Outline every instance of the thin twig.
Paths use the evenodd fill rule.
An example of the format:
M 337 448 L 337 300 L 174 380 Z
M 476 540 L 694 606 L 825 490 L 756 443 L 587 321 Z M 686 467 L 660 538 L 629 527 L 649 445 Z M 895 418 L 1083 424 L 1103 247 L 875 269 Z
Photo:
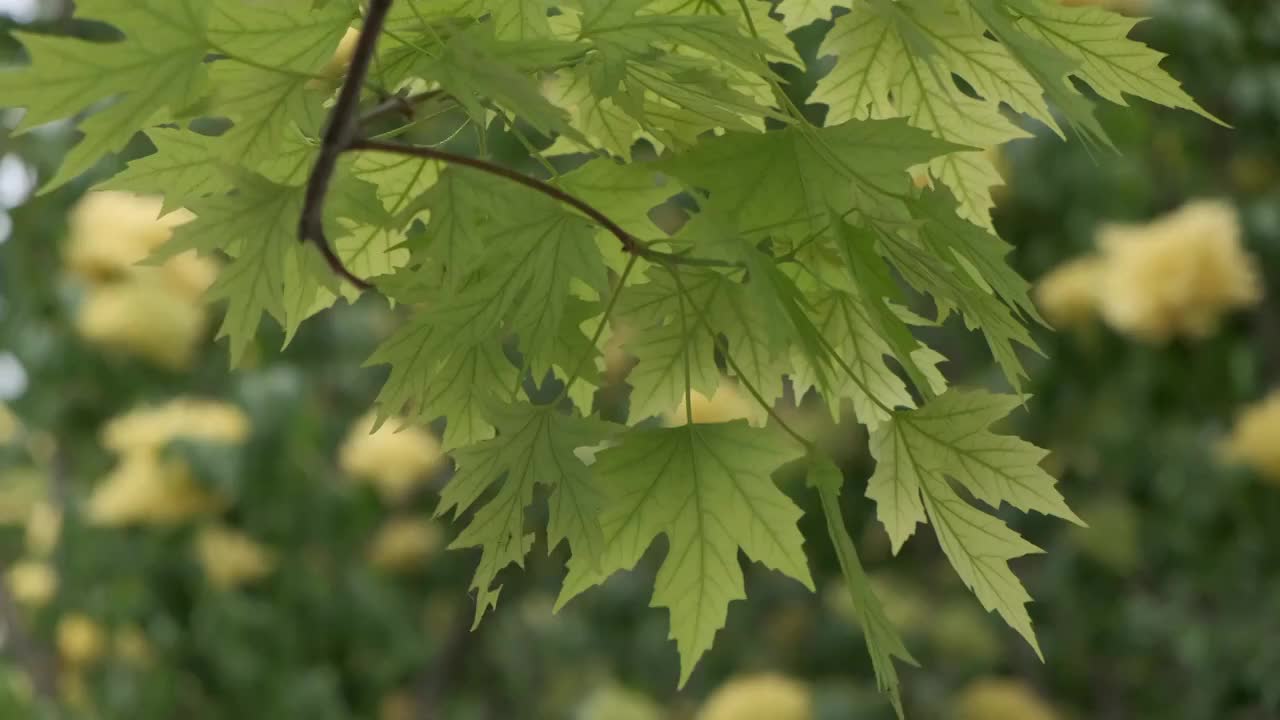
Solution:
M 357 140 L 349 144 L 347 150 L 383 152 L 413 156 L 467 167 L 506 179 L 539 192 L 581 212 L 617 238 L 627 252 L 641 255 L 645 249 L 642 243 L 605 214 L 588 203 L 547 182 L 488 161 L 435 148 L 371 140 Z
M 325 237 L 323 225 L 324 202 L 341 154 L 349 147 L 360 127 L 358 113 L 360 96 L 372 62 L 377 42 L 393 0 L 370 0 L 364 24 L 346 77 L 324 135 L 318 159 L 309 178 L 303 209 L 299 224 L 299 239 L 303 242 L 313 242 L 333 271 L 360 289 L 369 289 L 371 284 L 349 271 Z
M 394 114 L 398 112 L 411 116 L 414 112 L 414 108 L 420 104 L 436 98 L 444 94 L 443 89 L 437 89 L 406 96 L 397 94 L 372 107 L 361 116 L 359 124 L 364 125 L 388 115 Z

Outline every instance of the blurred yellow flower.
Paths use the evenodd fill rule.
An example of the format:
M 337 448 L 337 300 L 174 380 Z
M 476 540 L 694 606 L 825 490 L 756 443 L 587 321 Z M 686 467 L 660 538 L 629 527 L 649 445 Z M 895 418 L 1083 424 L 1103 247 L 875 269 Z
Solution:
M 1271 481 L 1280 483 L 1280 390 L 1274 390 L 1259 402 L 1243 409 L 1236 421 L 1235 426 L 1222 448 L 1228 460 L 1250 467 Z
M 795 680 L 778 674 L 759 674 L 732 679 L 713 692 L 698 714 L 698 720 L 810 720 L 812 716 L 812 702 L 809 687 Z
M 200 485 L 184 462 L 175 458 L 162 458 L 154 451 L 143 450 L 127 453 L 94 490 L 89 499 L 87 517 L 91 524 L 110 527 L 134 525 L 170 525 L 180 523 L 198 515 L 214 512 L 222 507 L 222 501 Z
M 77 331 L 88 341 L 107 349 L 134 356 L 172 370 L 181 370 L 190 366 L 204 334 L 206 313 L 202 305 L 187 301 L 153 280 L 141 279 L 93 287 L 88 294 L 76 317 Z
M 1059 266 L 1040 279 L 1036 286 L 1036 300 L 1046 317 L 1056 328 L 1063 329 L 1082 325 L 1092 319 L 1097 311 L 1099 300 L 1099 286 L 1104 265 L 1099 257 L 1090 255 L 1069 261 Z
M 1003 678 L 985 678 L 974 681 L 961 691 L 956 700 L 956 720 L 1059 720 L 1059 714 L 1036 694 L 1034 690 L 1021 681 Z
M 135 625 L 127 625 L 116 629 L 113 635 L 113 652 L 114 656 L 128 663 L 135 665 L 142 665 L 150 661 L 153 655 L 151 644 L 143 630 Z
M 37 608 L 48 604 L 56 595 L 58 584 L 57 574 L 49 564 L 41 561 L 26 560 L 15 563 L 6 574 L 6 583 L 13 598 L 20 604 Z
M 19 466 L 0 471 L 0 526 L 9 525 L 20 525 L 26 522 L 32 510 L 47 495 L 47 486 L 44 474 L 35 468 L 27 466 Z
M 141 450 L 159 450 L 177 438 L 183 437 L 218 443 L 235 444 L 243 442 L 249 435 L 251 428 L 249 417 L 237 406 L 220 400 L 180 397 L 163 404 L 138 408 L 117 417 L 107 423 L 102 432 L 102 444 L 108 449 L 123 453 Z
M 590 694 L 581 706 L 579 712 L 574 716 L 580 720 L 660 720 L 664 717 L 661 709 L 655 702 L 645 695 L 616 684 L 610 683 L 598 688 Z
M 749 394 L 739 390 L 733 382 L 723 378 L 710 399 L 696 391 L 691 392 L 692 406 L 692 419 L 694 424 L 722 423 L 740 419 L 746 419 L 754 423 L 761 422 L 768 415 Z M 666 416 L 666 423 L 671 426 L 681 426 L 687 423 L 686 403 L 683 399 L 678 407 Z
M 16 416 L 9 408 L 6 403 L 0 402 L 0 445 L 8 445 L 13 443 L 17 439 L 22 427 L 20 422 Z
M 276 564 L 274 553 L 242 532 L 222 526 L 210 526 L 201 531 L 196 541 L 196 548 L 199 559 L 210 582 L 219 589 L 230 589 L 259 580 L 268 576 L 275 570 Z
M 66 266 L 75 274 L 92 284 L 118 278 L 129 273 L 154 250 L 169 240 L 175 227 L 191 221 L 195 216 L 184 209 L 159 216 L 164 202 L 159 197 L 138 195 L 125 192 L 104 191 L 87 193 L 70 213 L 68 242 L 65 253 Z
M 195 304 L 202 304 L 205 292 L 216 282 L 220 267 L 216 262 L 206 257 L 202 257 L 195 251 L 186 251 L 168 260 L 159 268 L 144 268 L 148 270 L 157 270 L 153 275 L 178 297 Z
M 412 693 L 405 691 L 397 691 L 383 697 L 379 705 L 378 720 L 416 720 L 419 716 L 416 703 Z
M 1100 304 L 1103 317 L 1117 331 L 1151 342 L 1163 342 L 1175 336 L 1203 337 L 1214 331 L 1223 313 L 1256 304 L 1262 297 L 1262 285 L 1253 259 L 1241 245 L 1241 231 L 1235 207 L 1222 200 L 1200 200 L 1187 203 L 1180 209 L 1144 225 L 1110 225 L 1099 229 L 1098 241 L 1105 263 L 1100 282 Z
M 354 422 L 339 452 L 339 464 L 343 472 L 358 480 L 371 482 L 387 502 L 401 502 L 419 485 L 442 467 L 446 460 L 438 439 L 426 429 L 399 418 L 389 418 L 376 432 L 372 432 L 377 417 L 372 412 Z
M 33 506 L 27 519 L 25 531 L 25 538 L 27 550 L 35 556 L 46 557 L 51 554 L 57 544 L 62 529 L 62 511 L 46 501 L 40 501 Z
M 394 518 L 385 523 L 379 530 L 370 545 L 368 554 L 370 562 L 376 568 L 390 572 L 402 572 L 415 570 L 423 566 L 427 560 L 443 547 L 445 539 L 443 528 L 437 523 L 429 520 L 413 518 Z
M 65 661 L 74 666 L 81 666 L 93 663 L 103 654 L 106 648 L 106 638 L 100 626 L 90 618 L 80 613 L 73 613 L 65 616 L 59 621 L 56 631 L 56 641 L 59 654 Z

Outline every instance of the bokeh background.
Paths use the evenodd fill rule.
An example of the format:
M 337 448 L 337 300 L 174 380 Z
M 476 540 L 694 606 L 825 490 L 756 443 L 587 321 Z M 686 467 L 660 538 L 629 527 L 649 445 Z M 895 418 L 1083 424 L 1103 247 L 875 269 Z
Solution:
M 63 123 L 11 138 L 16 113 L 0 109 L 0 688 L 0 718 L 415 720 L 419 718 L 569 718 L 577 720 L 871 720 L 893 717 L 874 680 L 813 495 L 798 476 L 779 479 L 804 508 L 818 595 L 751 566 L 747 602 L 735 603 L 716 645 L 682 692 L 664 613 L 647 608 L 654 567 L 646 563 L 553 614 L 551 608 L 565 557 L 535 548 L 528 571 L 508 579 L 498 611 L 472 634 L 467 583 L 475 556 L 442 550 L 453 530 L 432 520 L 436 491 L 450 471 L 431 428 L 369 434 L 368 410 L 382 375 L 361 364 L 398 315 L 373 298 L 311 320 L 285 351 L 279 330 L 265 326 L 244 370 L 229 373 L 226 349 L 212 340 L 218 312 L 197 302 L 218 267 L 186 256 L 158 268 L 131 265 L 171 232 L 152 199 L 85 192 L 88 180 L 36 198 L 32 187 L 55 168 L 75 132 Z M 1058 332 L 1039 332 L 1046 358 L 1031 358 L 1033 399 L 1008 428 L 1051 449 L 1050 468 L 1091 529 L 1017 515 L 1014 526 L 1048 551 L 1015 564 L 1032 593 L 1045 664 L 966 592 L 926 532 L 894 559 L 860 489 L 871 469 L 863 431 L 849 419 L 834 426 L 802 402 L 783 409 L 840 457 L 851 483 L 845 510 L 884 603 L 924 667 L 904 672 L 908 717 L 965 720 L 1269 720 L 1280 717 L 1280 396 L 1268 396 L 1280 383 L 1280 3 L 1269 0 L 1129 0 L 1112 6 L 1154 16 L 1137 33 L 1172 57 L 1166 65 L 1228 129 L 1136 101 L 1130 109 L 1102 105 L 1102 119 L 1122 153 L 1098 157 L 1042 133 L 1004 148 L 996 223 Z M 44 31 L 90 34 L 55 0 L 0 0 L 0 64 L 22 61 L 10 31 L 30 22 Z M 1001 382 L 979 339 L 951 325 L 930 331 L 953 381 L 995 387 Z M 488 146 L 510 164 L 529 164 L 520 143 L 495 128 Z M 705 418 L 733 417 L 748 404 L 724 394 L 697 408 Z M 613 357 L 604 405 L 622 400 L 626 358 Z M 810 57 L 827 27 L 819 22 L 793 35 Z M 809 75 L 787 76 L 800 99 L 823 70 L 820 61 Z M 422 138 L 451 133 L 458 120 L 446 116 L 419 131 Z

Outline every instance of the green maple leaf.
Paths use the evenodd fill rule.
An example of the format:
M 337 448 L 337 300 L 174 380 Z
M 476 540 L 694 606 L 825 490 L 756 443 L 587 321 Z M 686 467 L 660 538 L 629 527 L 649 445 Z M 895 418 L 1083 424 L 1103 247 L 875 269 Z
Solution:
M 633 430 L 620 438 L 617 445 L 599 453 L 592 468 L 593 481 L 604 497 L 600 519 L 605 548 L 598 572 L 584 559 L 573 557 L 559 605 L 617 571 L 632 568 L 659 534 L 667 535 L 668 551 L 657 577 L 652 605 L 669 608 L 671 633 L 681 653 L 681 686 L 686 681 L 724 623 L 730 601 L 746 598 L 738 551 L 813 588 L 797 522 L 802 512 L 773 482 L 769 475 L 783 464 L 800 456 L 804 450 L 774 430 L 750 427 L 744 420 L 730 423 Z
M 829 123 L 855 118 L 908 117 L 912 124 L 956 144 L 987 148 L 1029 135 L 1000 114 L 1001 101 L 1056 128 L 1038 83 L 999 45 L 950 14 L 928 5 L 884 11 L 878 3 L 859 3 L 852 12 L 839 18 L 818 52 L 838 58 L 833 71 L 820 81 L 810 100 L 830 106 Z M 961 198 L 961 215 L 983 226 L 990 227 L 991 187 L 1004 182 L 984 152 L 958 151 L 934 159 L 928 164 L 931 172 Z M 985 94 L 980 99 L 962 93 L 950 77 L 955 73 Z M 927 55 L 913 53 L 910 37 L 920 36 L 934 51 Z
M 954 479 L 976 498 L 997 510 L 1003 502 L 1025 512 L 1033 510 L 1082 524 L 1054 486 L 1056 481 L 1038 466 L 1047 452 L 1015 437 L 994 434 L 987 428 L 1025 401 L 1019 396 L 953 389 L 918 410 L 898 412 L 872 435 L 871 450 L 878 463 L 866 492 L 877 504 L 877 514 L 889 535 L 895 555 L 921 522 L 931 521 L 944 551 L 959 575 L 987 610 L 995 610 L 1039 652 L 1025 604 L 1030 599 L 1006 561 L 1038 550 L 994 517 L 967 504 L 951 487 L 948 478 Z
M 481 547 L 482 553 L 471 588 L 478 593 L 475 620 L 477 625 L 486 611 L 496 605 L 501 587 L 494 585 L 498 572 L 511 563 L 522 567 L 533 537 L 527 528 L 525 516 L 537 485 L 550 486 L 548 540 L 550 550 L 567 540 L 575 560 L 592 567 L 600 562 L 605 550 L 599 515 L 602 506 L 598 489 L 592 481 L 587 467 L 575 453 L 575 449 L 597 445 L 612 433 L 605 423 L 560 414 L 548 406 L 525 406 L 500 406 L 491 411 L 499 436 L 457 451 L 454 456 L 458 471 L 443 491 L 436 516 L 453 511 L 456 518 L 472 506 L 495 484 L 500 484 L 495 495 L 481 507 L 450 548 Z
M 809 483 L 819 491 L 828 530 L 849 589 L 855 613 L 862 628 L 879 686 L 882 692 L 887 693 L 900 719 L 904 717 L 897 673 L 894 663 L 895 657 L 914 666 L 918 664 L 910 654 L 897 630 L 889 619 L 877 597 L 862 566 L 843 518 L 839 498 L 844 479 L 839 469 L 828 460 L 818 460 L 810 472 Z
M 493 437 L 494 426 L 488 416 L 488 408 L 500 394 L 512 387 L 517 377 L 517 369 L 507 358 L 497 338 L 469 342 L 460 348 L 451 343 L 438 318 L 431 313 L 420 312 L 403 325 L 377 348 L 366 365 L 390 365 L 391 372 L 376 400 L 381 417 L 401 416 L 424 424 L 441 417 L 448 419 L 441 443 L 444 450 L 467 446 Z
M 845 4 L 835 0 L 781 0 L 777 5 L 776 11 L 782 16 L 783 22 L 788 30 L 794 30 L 820 20 L 830 20 L 832 13 L 832 9 L 838 5 Z
M 231 178 L 215 169 L 225 159 L 218 137 L 172 128 L 151 128 L 144 132 L 155 148 L 155 152 L 129 162 L 126 169 L 99 185 L 99 189 L 127 191 L 164 197 L 162 212 L 166 213 L 214 194 L 223 194 L 232 189 Z
M 715 339 L 699 322 L 699 313 L 720 303 L 729 286 L 729 279 L 713 271 L 685 273 L 683 279 L 684 292 L 680 291 L 669 272 L 655 270 L 650 273 L 648 283 L 630 288 L 619 299 L 616 316 L 638 331 L 624 343 L 625 350 L 639 360 L 626 379 L 631 388 L 629 413 L 632 418 L 640 419 L 674 411 L 689 387 L 710 398 L 719 383 L 720 371 L 715 362 Z
M 31 66 L 0 73 L 0 95 L 8 106 L 27 108 L 18 131 L 73 116 L 95 103 L 114 100 L 81 123 L 83 139 L 67 154 L 57 174 L 42 185 L 45 191 L 58 187 L 92 167 L 103 156 L 119 151 L 139 130 L 157 124 L 196 103 L 206 91 L 206 71 L 203 61 L 209 49 L 205 35 L 207 7 L 203 0 L 88 0 L 78 3 L 77 18 L 106 20 L 126 35 L 123 41 L 101 43 L 21 32 L 15 34 L 31 54 Z
M 896 120 L 852 121 L 807 133 L 795 127 L 763 134 L 731 134 L 702 141 L 693 149 L 662 161 L 661 167 L 689 185 L 706 191 L 716 212 L 733 219 L 737 228 L 793 227 L 807 233 L 826 227 L 828 211 L 845 212 L 869 195 L 905 192 L 909 182 L 908 168 L 960 147 Z
M 1169 107 L 1187 109 L 1220 124 L 1224 123 L 1200 107 L 1159 64 L 1165 55 L 1127 37 L 1139 20 L 1094 7 L 1068 7 L 1048 2 L 1035 3 L 1034 11 L 1024 15 L 1016 22 L 1020 29 L 1078 62 L 1077 68 L 1073 73 L 1088 84 L 1101 96 L 1117 104 L 1126 105 L 1124 94 L 1133 95 Z

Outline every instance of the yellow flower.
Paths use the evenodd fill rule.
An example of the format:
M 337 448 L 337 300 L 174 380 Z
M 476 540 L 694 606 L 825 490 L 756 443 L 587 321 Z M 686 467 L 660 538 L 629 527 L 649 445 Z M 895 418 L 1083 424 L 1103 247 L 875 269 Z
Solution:
M 1059 266 L 1040 279 L 1036 287 L 1036 300 L 1048 320 L 1059 329 L 1082 325 L 1093 318 L 1098 309 L 1100 280 L 1103 267 L 1101 259 L 1096 256 L 1087 256 L 1069 261 Z
M 47 493 L 47 484 L 44 475 L 36 468 L 19 466 L 0 472 L 0 525 L 19 525 L 25 523 L 34 507 L 41 502 Z
M 956 720 L 1058 720 L 1059 715 L 1022 681 L 1000 678 L 986 678 L 974 681 L 961 692 L 956 702 Z
M 61 532 L 62 522 L 62 512 L 47 501 L 40 501 L 32 508 L 27 520 L 25 535 L 26 544 L 28 551 L 37 556 L 44 557 L 49 555 L 56 546 Z
M 615 684 L 610 683 L 595 690 L 585 701 L 576 717 L 582 720 L 661 720 L 663 713 L 657 704 L 643 694 Z
M 28 560 L 15 563 L 6 574 L 6 583 L 11 594 L 18 603 L 32 607 L 42 607 L 52 600 L 56 594 L 58 585 L 58 578 L 52 567 L 45 562 Z
M 741 419 L 746 419 L 752 422 L 761 422 L 766 415 L 764 411 L 750 395 L 738 390 L 735 384 L 723 378 L 711 399 L 696 391 L 691 392 L 692 406 L 692 419 L 694 424 L 720 423 Z M 686 403 L 683 399 L 679 406 L 666 416 L 667 425 L 680 426 L 687 423 Z
M 145 633 L 142 629 L 134 625 L 129 625 L 116 629 L 113 638 L 113 652 L 115 656 L 132 665 L 142 665 L 150 661 L 152 657 L 152 646 Z
M 91 664 L 102 655 L 106 647 L 106 639 L 100 626 L 90 618 L 82 614 L 74 613 L 61 618 L 56 631 L 57 648 L 61 657 L 71 665 L 80 666 Z
M 239 444 L 247 438 L 251 429 L 249 418 L 238 406 L 218 400 L 180 397 L 161 405 L 137 408 L 108 422 L 102 431 L 102 444 L 107 448 L 122 453 L 140 450 L 159 450 L 175 439 L 181 437 L 226 444 Z
M 161 458 L 155 451 L 141 450 L 128 453 L 95 489 L 89 499 L 87 516 L 91 524 L 112 527 L 135 525 L 170 525 L 180 523 L 198 515 L 218 510 L 222 504 L 221 500 L 204 489 L 192 475 L 186 464 L 179 459 Z
M 67 267 L 84 280 L 95 283 L 119 277 L 129 273 L 154 250 L 169 240 L 175 227 L 191 221 L 195 216 L 188 211 L 180 209 L 161 216 L 163 202 L 159 197 L 141 196 L 125 192 L 106 191 L 87 193 L 71 212 L 69 219 L 69 236 L 65 256 Z
M 13 443 L 17 439 L 22 427 L 21 423 L 16 416 L 5 403 L 0 402 L 0 445 L 8 445 Z
M 698 715 L 698 720 L 810 720 L 812 716 L 812 704 L 809 688 L 805 685 L 787 677 L 775 674 L 761 674 L 734 679 L 721 686 L 707 700 Z
M 411 571 L 421 567 L 427 559 L 436 553 L 444 544 L 444 532 L 440 525 L 428 520 L 404 518 L 391 519 L 378 531 L 369 548 L 369 560 L 374 567 L 390 572 Z
M 446 458 L 436 437 L 425 429 L 399 418 L 390 418 L 375 432 L 371 432 L 376 418 L 372 412 L 354 423 L 339 452 L 339 464 L 343 472 L 354 478 L 371 482 L 387 502 L 397 502 L 403 500 L 422 482 L 427 479 L 444 464 Z
M 1097 237 L 1106 263 L 1099 286 L 1102 317 L 1116 330 L 1147 341 L 1162 342 L 1175 336 L 1204 337 L 1216 329 L 1221 314 L 1256 304 L 1262 298 L 1262 287 L 1254 261 L 1242 248 L 1240 227 L 1235 207 L 1223 201 L 1201 200 L 1188 203 L 1173 213 L 1144 225 L 1115 225 L 1103 227 Z
M 243 533 L 226 527 L 212 526 L 202 530 L 196 542 L 199 559 L 211 583 L 219 589 L 230 589 L 265 578 L 273 572 L 276 566 L 275 554 Z
M 384 696 L 379 705 L 378 720 L 415 720 L 419 715 L 413 694 L 405 691 L 398 691 Z
M 1240 414 L 1232 431 L 1222 448 L 1228 460 L 1250 467 L 1271 481 L 1280 483 L 1280 389 L 1272 392 L 1261 401 L 1244 409 Z
M 200 256 L 196 251 L 186 251 L 171 258 L 158 268 L 141 268 L 155 271 L 154 276 L 177 296 L 195 304 L 202 304 L 205 292 L 211 287 L 216 280 L 220 269 L 218 263 L 209 258 Z
M 187 300 L 150 277 L 94 287 L 79 310 L 76 320 L 77 330 L 88 341 L 106 349 L 134 356 L 172 370 L 181 370 L 190 366 L 204 334 L 206 314 L 202 306 Z

